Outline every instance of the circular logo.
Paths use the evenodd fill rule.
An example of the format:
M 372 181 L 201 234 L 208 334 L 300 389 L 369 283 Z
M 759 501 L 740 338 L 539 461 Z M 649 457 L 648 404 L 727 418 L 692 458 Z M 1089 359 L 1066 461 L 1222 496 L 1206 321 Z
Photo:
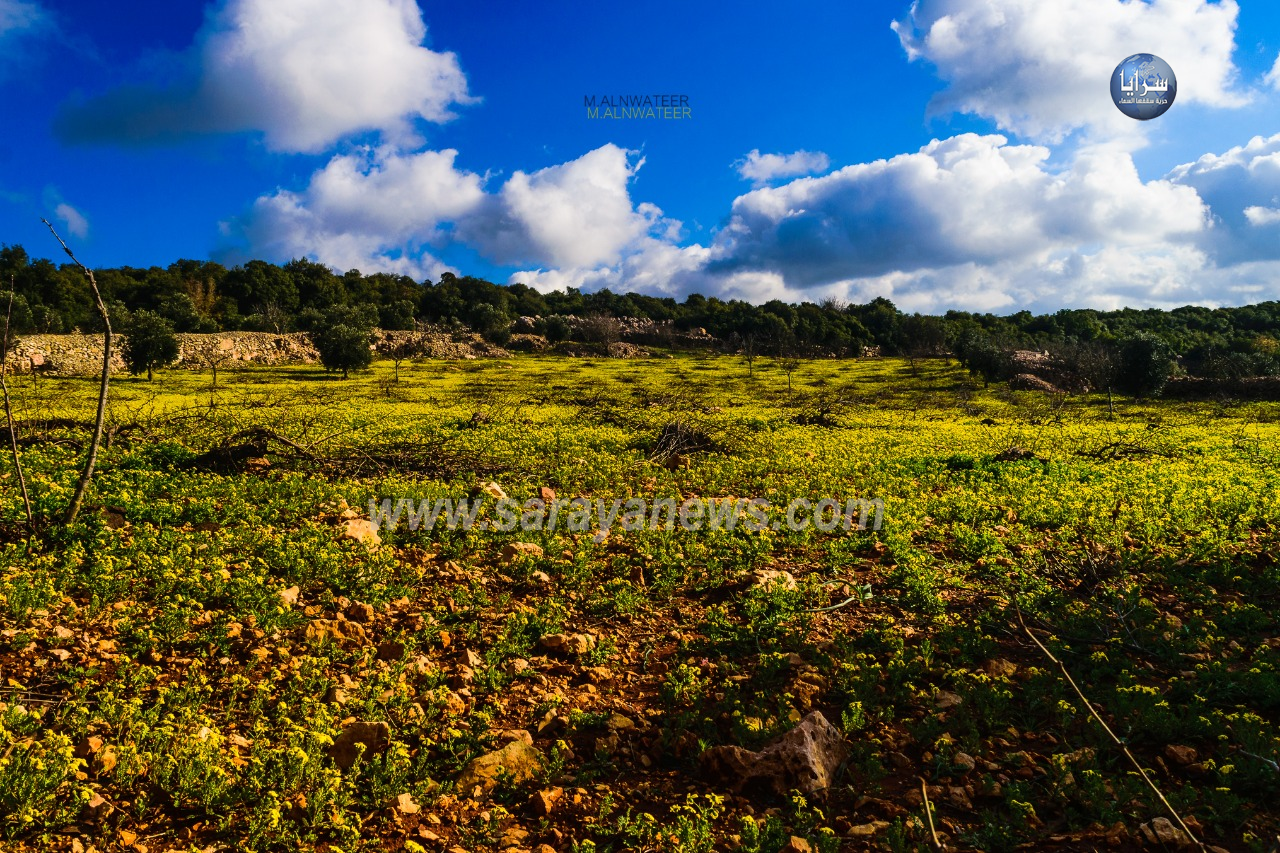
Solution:
M 1112 99 L 1120 111 L 1131 118 L 1139 120 L 1150 120 L 1163 115 L 1173 103 L 1176 96 L 1177 86 L 1175 74 L 1167 62 L 1152 54 L 1135 54 L 1124 59 L 1117 67 L 1112 75 L 1110 88 Z

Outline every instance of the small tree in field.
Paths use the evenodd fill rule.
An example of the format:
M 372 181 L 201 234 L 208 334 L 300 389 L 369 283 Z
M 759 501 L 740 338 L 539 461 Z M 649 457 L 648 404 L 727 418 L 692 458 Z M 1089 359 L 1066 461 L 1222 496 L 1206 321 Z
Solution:
M 153 380 L 153 369 L 173 363 L 179 356 L 179 343 L 173 327 L 168 320 L 153 312 L 140 310 L 133 315 L 125 329 L 125 340 L 122 350 L 122 355 L 129 372 L 134 375 L 146 373 L 148 381 Z
M 1169 378 L 1173 364 L 1171 349 L 1162 339 L 1148 332 L 1138 332 L 1120 342 L 1117 369 L 1117 387 L 1125 393 L 1139 397 L 1155 397 L 1161 394 Z
M 319 352 L 321 364 L 329 371 L 341 370 L 345 380 L 351 370 L 367 369 L 372 364 L 373 354 L 370 347 L 373 337 L 373 321 L 366 311 L 345 306 L 329 310 L 311 333 L 312 341 Z
M 236 355 L 231 347 L 223 348 L 223 339 L 216 336 L 211 336 L 195 347 L 193 354 L 194 358 L 204 367 L 211 369 L 212 373 L 212 387 L 216 388 L 219 367 L 224 363 L 233 359 Z

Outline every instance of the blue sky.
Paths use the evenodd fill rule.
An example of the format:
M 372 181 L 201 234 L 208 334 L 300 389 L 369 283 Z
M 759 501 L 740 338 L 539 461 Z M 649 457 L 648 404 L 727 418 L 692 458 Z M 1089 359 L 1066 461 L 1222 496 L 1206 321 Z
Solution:
M 696 291 L 752 300 L 889 297 L 907 310 L 1052 310 L 1059 307 L 1244 303 L 1280 297 L 1280 10 L 1270 3 L 1193 0 L 940 0 L 771 4 L 647 3 L 641 11 L 615 4 L 416 3 L 411 0 L 254 0 L 106 4 L 51 0 L 0 0 L 0 242 L 23 244 L 34 255 L 56 255 L 39 217 L 53 218 L 87 262 L 98 266 L 167 264 L 180 257 L 284 261 L 304 254 L 339 269 L 388 270 L 434 279 L 445 269 L 538 286 L 629 289 L 678 296 Z M 1179 99 L 1164 117 L 1140 124 L 1119 114 L 1106 90 L 1115 63 L 1135 51 L 1161 54 L 1178 73 Z M 690 117 L 589 119 L 584 95 L 687 95 Z

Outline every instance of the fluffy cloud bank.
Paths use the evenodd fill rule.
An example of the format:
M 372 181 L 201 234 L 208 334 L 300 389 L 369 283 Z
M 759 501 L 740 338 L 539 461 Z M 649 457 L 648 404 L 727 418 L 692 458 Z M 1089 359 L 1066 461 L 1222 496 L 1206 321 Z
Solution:
M 387 270 L 423 277 L 436 275 L 443 268 L 429 251 L 455 239 L 473 246 L 497 263 L 576 267 L 614 263 L 655 229 L 668 232 L 674 224 L 662 219 L 660 210 L 651 204 L 633 205 L 627 185 L 644 161 L 632 161 L 633 153 L 609 143 L 569 162 L 528 173 L 517 171 L 495 192 L 486 192 L 482 176 L 456 168 L 457 150 L 425 151 L 404 155 L 388 147 L 332 158 L 301 191 L 281 190 L 258 199 L 245 217 L 225 225 L 228 233 L 241 239 L 251 253 L 279 259 L 308 256 L 340 269 Z
M 1004 136 L 967 134 L 926 144 L 918 151 L 747 192 L 734 200 L 724 224 L 706 244 L 680 245 L 678 227 L 654 206 L 631 198 L 632 179 L 642 163 L 634 153 L 608 144 L 568 162 L 527 173 L 518 171 L 492 189 L 481 175 L 457 167 L 455 150 L 401 153 L 387 147 L 333 157 L 300 191 L 280 190 L 259 199 L 244 217 L 227 225 L 251 254 L 282 260 L 305 255 L 341 269 L 386 270 L 435 279 L 444 268 L 436 256 L 448 244 L 463 243 L 497 264 L 525 266 L 509 278 L 544 290 L 605 287 L 681 297 L 693 292 L 752 300 L 891 297 L 907 310 L 1054 310 L 1059 307 L 1236 303 L 1280 296 L 1275 285 L 1280 264 L 1280 135 L 1202 158 L 1157 180 L 1142 181 L 1129 154 L 1113 147 L 1085 148 L 1065 167 L 1052 167 L 1044 146 L 1011 144 Z
M 1234 147 L 1221 154 L 1206 154 L 1194 162 L 1177 167 L 1168 176 L 1170 180 L 1195 189 L 1214 211 L 1214 228 L 1199 243 L 1221 265 L 1251 261 L 1280 259 L 1280 173 L 1280 133 L 1270 137 L 1254 137 L 1245 145 Z
M 735 200 L 728 225 L 717 235 L 712 269 L 776 271 L 792 286 L 817 286 L 839 280 L 968 263 L 984 264 L 1046 257 L 1051 251 L 1100 242 L 1117 245 L 1157 243 L 1175 235 L 1204 228 L 1207 214 L 1194 190 L 1162 181 L 1143 183 L 1127 154 L 1103 151 L 1080 156 L 1066 173 L 1047 171 L 1048 148 L 1009 144 L 1003 136 L 966 134 L 926 145 L 918 152 L 865 164 L 851 165 L 823 177 L 802 179 L 774 188 L 758 189 Z
M 1232 55 L 1238 10 L 1236 0 L 1149 0 L 985 0 L 917 0 L 907 15 L 892 25 L 910 59 L 931 62 L 948 87 L 933 99 L 933 111 L 970 113 L 994 119 L 1000 128 L 1037 140 L 1058 141 L 1074 129 L 1087 128 L 1098 137 L 1122 137 L 1138 133 L 1140 125 L 1117 112 L 1106 93 L 1115 65 L 1134 52 L 1153 52 L 1169 62 L 1183 83 L 1177 100 L 1216 106 L 1239 106 L 1247 97 L 1237 90 Z
M 1141 143 L 1141 125 L 1118 114 L 1105 94 L 1113 67 L 1138 44 L 1167 58 L 1186 81 L 1179 100 L 1226 107 L 1244 102 L 1230 57 L 1238 9 L 1234 0 L 1062 0 L 918 0 L 894 27 L 909 59 L 931 62 L 947 85 L 933 108 L 982 115 L 1023 138 L 1052 143 L 1082 129 L 1084 142 L 1056 155 L 1044 144 L 1013 144 L 1005 135 L 969 133 L 931 142 L 916 151 L 834 170 L 822 152 L 750 153 L 732 165 L 754 188 L 733 200 L 721 225 L 703 243 L 681 244 L 680 224 L 631 193 L 643 161 L 637 153 L 609 143 L 566 162 L 512 174 L 500 183 L 458 166 L 458 151 L 406 150 L 406 121 L 447 119 L 450 106 L 470 99 L 455 57 L 421 47 L 426 30 L 412 0 L 227 0 L 203 30 L 192 53 L 196 98 L 214 129 L 258 129 L 280 150 L 317 150 L 360 130 L 384 130 L 383 145 L 335 155 L 302 187 L 265 194 L 224 230 L 250 254 L 281 260 L 306 255 L 340 269 L 385 270 L 436 278 L 443 249 L 460 244 L 497 265 L 522 268 L 509 279 L 548 289 L 606 287 L 677 296 L 695 292 L 753 300 L 891 297 L 908 310 L 1005 310 L 1229 302 L 1275 297 L 1280 246 L 1280 134 L 1181 166 L 1159 180 L 1142 180 L 1127 149 Z M 190 122 L 175 88 L 172 99 L 125 116 L 129 132 Z M 83 112 L 132 94 L 117 91 Z M 429 73 L 402 74 L 406 60 Z M 360 83 L 346 86 L 351 64 Z
M 465 78 L 453 53 L 436 52 L 422 46 L 427 29 L 415 0 L 229 0 L 210 13 L 192 48 L 180 58 L 172 86 L 131 85 L 63 109 L 56 126 L 63 140 L 143 142 L 206 133 L 260 131 L 269 147 L 278 151 L 317 152 L 351 134 L 378 130 L 397 138 L 412 138 L 412 122 L 417 119 L 438 122 L 451 118 L 451 105 L 471 102 Z

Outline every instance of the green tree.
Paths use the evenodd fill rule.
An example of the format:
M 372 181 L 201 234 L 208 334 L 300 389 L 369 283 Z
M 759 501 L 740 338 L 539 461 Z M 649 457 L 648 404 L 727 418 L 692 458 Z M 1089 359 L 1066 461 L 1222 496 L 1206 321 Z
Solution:
M 125 340 L 122 349 L 122 356 L 129 371 L 134 376 L 146 372 L 148 381 L 152 381 L 154 369 L 171 363 L 177 359 L 179 354 L 179 343 L 172 324 L 165 318 L 151 311 L 139 310 L 132 315 L 124 330 Z
M 331 371 L 341 370 L 344 379 L 348 378 L 350 370 L 367 369 L 372 364 L 373 354 L 370 346 L 373 340 L 374 320 L 368 309 L 341 306 L 330 309 L 311 332 L 311 338 L 319 353 L 321 362 L 325 369 Z
M 1122 392 L 1138 397 L 1153 397 L 1161 394 L 1169 378 L 1172 368 L 1172 354 L 1169 346 L 1160 338 L 1148 332 L 1138 332 L 1120 342 L 1116 383 Z

